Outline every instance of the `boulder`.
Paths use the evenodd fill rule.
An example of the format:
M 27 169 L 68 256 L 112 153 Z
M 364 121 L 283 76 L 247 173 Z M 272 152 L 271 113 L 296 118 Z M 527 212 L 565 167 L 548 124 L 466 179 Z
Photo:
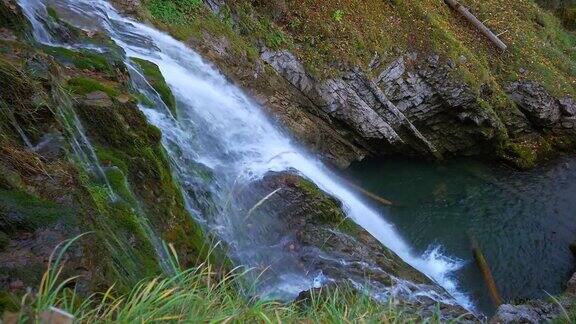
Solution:
M 522 111 L 535 126 L 542 128 L 549 128 L 554 126 L 560 121 L 562 113 L 558 101 L 552 96 L 538 83 L 531 81 L 519 81 L 511 84 L 507 89 L 508 93 L 520 108 Z
M 261 179 L 255 181 L 238 193 L 237 202 L 246 215 L 238 225 L 239 230 L 260 246 L 277 247 L 283 252 L 282 260 L 292 260 L 301 267 L 303 272 L 310 274 L 319 273 L 333 284 L 344 283 L 367 287 L 377 295 L 397 298 L 425 313 L 433 313 L 438 301 L 442 305 L 445 312 L 460 315 L 468 312 L 456 305 L 453 299 L 440 287 L 405 262 L 366 231 L 343 214 L 341 203 L 321 190 L 311 182 L 291 171 L 287 172 L 270 172 Z M 428 296 L 435 296 L 435 298 L 414 295 L 418 291 L 426 291 Z M 269 267 L 271 272 L 277 271 L 274 264 Z M 291 265 L 283 264 L 283 268 Z

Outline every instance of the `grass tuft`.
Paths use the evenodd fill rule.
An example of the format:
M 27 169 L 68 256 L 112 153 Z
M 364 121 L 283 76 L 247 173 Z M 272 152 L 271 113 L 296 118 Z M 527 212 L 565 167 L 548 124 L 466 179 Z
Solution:
M 350 287 L 330 288 L 309 292 L 308 296 L 300 301 L 289 304 L 255 298 L 246 298 L 241 289 L 244 277 L 251 270 L 236 269 L 227 273 L 216 272 L 207 262 L 190 269 L 182 270 L 173 247 L 169 247 L 173 254 L 172 265 L 174 272 L 170 275 L 164 275 L 143 280 L 134 286 L 130 292 L 124 293 L 112 285 L 102 292 L 82 299 L 72 287 L 77 277 L 62 279 L 61 275 L 66 251 L 86 233 L 60 244 L 52 255 L 38 292 L 26 296 L 22 300 L 20 321 L 37 319 L 42 311 L 55 307 L 74 315 L 76 322 L 83 323 L 114 322 L 126 323 L 163 322 L 187 322 L 280 323 L 284 322 L 331 323 L 401 323 L 421 321 L 440 323 L 439 316 L 424 319 L 404 311 L 392 300 L 385 304 L 378 303 L 366 295 L 359 293 Z

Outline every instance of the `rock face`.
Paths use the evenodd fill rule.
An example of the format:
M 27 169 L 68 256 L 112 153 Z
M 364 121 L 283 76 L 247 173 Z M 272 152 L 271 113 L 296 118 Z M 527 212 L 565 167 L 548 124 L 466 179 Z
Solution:
M 367 285 L 383 296 L 395 296 L 425 314 L 432 314 L 437 302 L 428 297 L 413 297 L 415 291 L 425 291 L 439 300 L 445 301 L 441 306 L 443 314 L 455 317 L 468 312 L 455 305 L 445 291 L 402 260 L 367 232 L 350 220 L 346 218 L 338 201 L 324 193 L 312 183 L 292 172 L 275 173 L 271 172 L 241 191 L 237 199 L 248 213 L 242 226 L 242 232 L 257 241 L 259 246 L 280 246 L 286 254 L 282 259 L 293 259 L 305 273 L 321 273 L 333 283 L 353 283 L 359 285 Z
M 504 81 L 490 82 L 472 87 L 460 74 L 469 60 L 463 56 L 456 62 L 430 52 L 399 51 L 398 58 L 392 61 L 376 56 L 369 66 L 342 66 L 338 57 L 334 57 L 334 66 L 338 65 L 339 76 L 324 80 L 318 79 L 308 71 L 299 59 L 288 50 L 271 50 L 258 41 L 249 40 L 251 49 L 259 48 L 260 58 L 255 59 L 242 50 L 234 49 L 237 39 L 205 34 L 189 40 L 190 45 L 215 64 L 228 76 L 246 89 L 284 126 L 301 142 L 329 162 L 344 168 L 354 161 L 361 160 L 367 156 L 403 155 L 436 160 L 462 155 L 479 155 L 507 161 L 521 168 L 531 168 L 557 151 L 576 148 L 576 134 L 572 98 L 555 98 L 534 82 L 524 80 L 508 84 Z M 285 0 L 258 1 L 258 6 L 280 25 L 287 24 Z M 205 0 L 206 5 L 217 14 L 226 0 Z M 235 32 L 243 29 L 233 8 L 230 21 Z M 305 44 L 293 44 L 297 47 Z
M 246 53 L 238 53 L 226 37 L 210 35 L 206 31 L 201 37 L 188 40 L 191 46 L 219 67 L 223 72 L 246 90 L 303 144 L 327 161 L 340 167 L 347 167 L 351 162 L 361 160 L 368 156 L 401 155 L 437 160 L 460 155 L 482 155 L 505 160 L 519 167 L 530 167 L 548 156 L 552 149 L 543 154 L 541 147 L 552 148 L 558 141 L 563 149 L 576 147 L 574 125 L 573 102 L 571 98 L 556 99 L 535 83 L 523 81 L 512 84 L 508 89 L 509 97 L 500 90 L 501 102 L 487 102 L 495 99 L 490 85 L 485 84 L 477 91 L 455 76 L 457 65 L 466 63 L 466 57 L 456 63 L 434 54 L 403 53 L 389 64 L 383 64 L 377 55 L 367 68 L 354 67 L 341 69 L 341 76 L 323 80 L 316 79 L 295 55 L 287 50 L 270 50 L 260 44 L 260 59 L 248 58 Z M 282 17 L 286 6 L 283 0 L 261 3 L 272 16 Z M 205 0 L 206 5 L 217 14 L 226 0 Z
M 519 81 L 511 84 L 507 90 L 514 101 L 535 127 L 542 129 L 554 129 L 561 132 L 574 132 L 576 119 L 576 104 L 572 98 L 566 97 L 558 99 L 549 94 L 542 86 L 535 82 L 529 81 Z
M 369 79 L 367 75 L 358 70 L 352 70 L 341 78 L 318 82 L 306 73 L 302 65 L 294 55 L 285 51 L 278 52 L 264 51 L 261 57 L 278 72 L 333 119 L 337 120 L 368 142 L 367 149 L 377 154 L 396 153 L 425 156 L 441 159 L 445 151 L 454 153 L 471 149 L 479 144 L 476 138 L 490 140 L 499 130 L 498 118 L 482 109 L 466 87 L 451 83 L 446 70 L 439 68 L 438 57 L 431 57 L 424 67 L 414 72 L 407 71 L 403 57 L 387 68 L 374 80 Z
M 481 105 L 481 99 L 466 85 L 456 82 L 451 75 L 452 62 L 440 62 L 439 56 L 433 55 L 419 61 L 416 54 L 400 58 L 384 69 L 375 80 L 384 93 L 391 101 L 414 125 L 442 154 L 462 154 L 482 151 L 493 142 L 504 135 L 504 127 L 495 113 Z
M 209 8 L 215 13 L 217 13 L 219 12 L 221 7 L 226 3 L 226 0 L 204 0 L 204 1 Z
M 276 52 L 265 50 L 262 54 L 262 59 L 272 66 L 275 70 L 309 99 L 330 118 L 342 124 L 366 142 L 362 144 L 366 149 L 375 153 L 410 152 L 441 158 L 441 154 L 436 147 L 425 138 L 422 134 L 386 96 L 374 81 L 369 79 L 365 74 L 358 70 L 352 70 L 341 78 L 318 82 L 306 72 L 303 66 L 294 55 L 287 51 Z
M 262 60 L 250 60 L 245 56 L 239 56 L 231 49 L 232 45 L 224 38 L 217 38 L 205 33 L 201 38 L 189 40 L 189 45 L 220 68 L 226 75 L 243 88 L 275 119 L 279 122 L 280 126 L 287 128 L 291 134 L 307 147 L 320 155 L 324 160 L 341 167 L 347 167 L 351 161 L 360 160 L 369 154 L 369 146 L 366 140 L 338 120 L 332 118 L 314 103 L 317 98 L 304 96 L 302 92 Z M 306 78 L 301 81 L 306 82 Z
M 511 99 L 509 106 L 496 112 L 483 98 L 483 92 L 490 93 L 490 89 L 486 84 L 479 95 L 467 85 L 456 80 L 452 73 L 455 67 L 452 61 L 442 61 L 436 54 L 421 58 L 414 54 L 401 56 L 391 64 L 381 67 L 377 56 L 370 66 L 370 72 L 376 78 L 369 78 L 368 74 L 356 68 L 343 73 L 341 77 L 320 81 L 308 73 L 298 58 L 288 51 L 272 51 L 265 49 L 260 57 L 324 113 L 324 119 L 345 129 L 346 139 L 374 155 L 400 154 L 441 159 L 446 156 L 488 154 L 495 157 L 516 141 L 538 140 L 551 134 L 561 137 L 563 143 L 572 142 L 576 137 L 574 100 L 569 97 L 559 99 L 552 96 L 541 86 L 534 82 L 524 81 L 511 84 L 507 90 Z
M 66 255 L 63 277 L 82 276 L 74 282 L 80 293 L 90 293 L 114 282 L 127 286 L 160 272 L 155 237 L 174 243 L 186 267 L 197 260 L 205 243 L 203 233 L 187 212 L 180 189 L 173 180 L 169 163 L 162 148 L 160 131 L 148 123 L 145 116 L 138 108 L 124 63 L 117 50 L 108 39 L 73 28 L 53 16 L 50 23 L 57 30 L 68 29 L 67 35 L 75 35 L 79 38 L 62 37 L 62 41 L 80 39 L 100 44 L 103 52 L 80 51 L 64 48 L 33 46 L 25 42 L 29 37 L 12 31 L 13 38 L 0 42 L 0 108 L 0 314 L 3 310 L 6 292 L 21 294 L 38 286 L 52 250 L 60 243 L 85 232 L 92 233 L 72 246 Z M 0 19 L 0 28 L 17 28 L 25 20 L 12 1 L 1 0 L 0 15 L 11 19 Z M 152 234 L 142 222 L 149 223 L 156 233 Z

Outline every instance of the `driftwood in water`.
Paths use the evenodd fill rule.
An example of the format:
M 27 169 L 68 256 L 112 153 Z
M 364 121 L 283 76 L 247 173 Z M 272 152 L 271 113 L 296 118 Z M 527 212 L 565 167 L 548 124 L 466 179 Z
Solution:
M 353 183 L 349 181 L 346 181 L 348 185 L 349 185 L 358 191 L 370 198 L 384 205 L 392 206 L 396 204 L 389 200 L 375 194 Z
M 507 49 L 507 45 L 485 25 L 468 10 L 465 6 L 461 5 L 458 1 L 454 0 L 444 0 L 449 5 L 455 10 L 462 14 L 466 19 L 474 25 L 488 38 L 499 48 L 504 51 Z
M 491 272 L 489 265 L 484 256 L 481 249 L 473 236 L 470 237 L 473 252 L 475 260 L 482 273 L 484 279 L 487 285 L 490 295 L 495 307 L 499 307 L 503 303 L 499 293 L 494 279 Z

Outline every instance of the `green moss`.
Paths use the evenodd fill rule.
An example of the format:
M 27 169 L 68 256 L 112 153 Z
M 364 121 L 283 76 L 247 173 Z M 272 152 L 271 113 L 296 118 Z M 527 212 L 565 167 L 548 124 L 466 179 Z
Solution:
M 0 231 L 0 252 L 4 250 L 8 245 L 10 240 L 9 236 L 4 232 L 2 231 Z
M 538 163 L 548 159 L 555 154 L 553 144 L 549 139 L 543 138 L 528 138 L 521 140 L 517 140 L 508 145 L 505 149 L 505 154 L 503 155 L 505 159 L 517 167 L 523 169 L 530 169 L 535 167 Z
M 525 145 L 514 143 L 508 147 L 510 153 L 509 158 L 510 161 L 517 166 L 522 169 L 528 169 L 533 168 L 536 164 L 537 160 L 538 160 L 536 151 Z
M 61 47 L 55 47 L 45 46 L 44 51 L 51 55 L 64 64 L 71 64 L 80 69 L 86 69 L 106 73 L 113 76 L 115 73 L 114 67 L 107 59 L 104 54 L 86 50 L 76 51 Z
M 145 106 L 152 107 L 155 105 L 154 101 L 146 96 L 146 95 L 139 93 L 135 94 L 134 95 L 134 96 L 138 102 L 139 103 Z
M 111 107 L 87 106 L 80 104 L 77 106 L 77 110 L 86 127 L 88 128 L 92 139 L 106 147 L 121 150 L 127 153 L 137 152 L 141 148 L 152 145 L 159 145 L 161 138 L 161 134 L 158 128 L 148 123 L 144 115 L 135 105 L 131 103 L 124 105 L 117 102 Z
M 147 0 L 146 3 L 148 9 L 153 17 L 165 23 L 174 24 L 184 24 L 188 20 L 193 18 L 193 16 L 202 5 L 202 0 Z
M 59 15 L 55 9 L 51 6 L 47 6 L 46 10 L 48 14 L 49 17 L 55 21 L 60 21 L 60 19 Z
M 19 304 L 18 304 L 16 299 L 7 292 L 5 291 L 0 291 L 0 314 L 2 314 L 6 311 L 13 312 L 17 312 L 19 309 Z
M 51 202 L 43 200 L 25 193 L 17 191 L 0 190 L 0 230 L 12 231 L 20 229 L 29 230 L 33 230 L 41 227 L 50 225 L 62 217 L 69 215 L 70 211 L 66 210 Z M 6 218 L 7 214 L 2 214 L 2 209 L 19 216 L 16 218 Z
M 149 124 L 141 111 L 133 104 L 120 105 L 117 101 L 112 107 L 97 107 L 78 105 L 77 110 L 86 128 L 102 164 L 108 170 L 110 183 L 118 193 L 122 201 L 132 206 L 142 218 L 138 222 L 149 224 L 164 240 L 174 243 L 177 249 L 183 250 L 190 259 L 184 262 L 191 262 L 192 258 L 203 260 L 207 252 L 206 239 L 200 227 L 192 220 L 185 207 L 182 193 L 174 181 L 168 160 L 161 144 L 161 133 L 157 128 Z M 123 219 L 122 225 L 135 225 L 135 220 L 125 211 L 119 214 L 118 220 Z
M 9 6 L 9 3 L 4 2 L 0 2 L 0 27 L 6 28 L 11 30 L 21 37 L 28 34 L 31 28 L 27 20 L 21 11 L 19 6 L 17 5 L 13 7 Z
M 111 97 L 115 97 L 119 95 L 119 91 L 111 86 L 106 85 L 101 82 L 97 80 L 85 77 L 77 77 L 69 80 L 67 84 L 67 89 L 76 94 L 83 95 L 96 91 L 101 91 L 107 94 Z
M 142 59 L 136 58 L 132 58 L 132 61 L 136 63 L 144 74 L 148 81 L 152 86 L 158 93 L 163 101 L 171 111 L 173 115 L 177 115 L 176 105 L 176 101 L 174 96 L 170 88 L 167 84 L 164 77 L 158 67 L 158 66 L 151 62 Z
M 340 203 L 336 200 L 330 197 L 313 183 L 310 181 L 303 178 L 300 178 L 297 183 L 297 187 L 308 195 L 314 203 L 314 209 L 316 213 L 314 220 L 324 224 L 332 225 L 346 233 L 354 235 L 359 232 L 359 227 L 344 214 Z

